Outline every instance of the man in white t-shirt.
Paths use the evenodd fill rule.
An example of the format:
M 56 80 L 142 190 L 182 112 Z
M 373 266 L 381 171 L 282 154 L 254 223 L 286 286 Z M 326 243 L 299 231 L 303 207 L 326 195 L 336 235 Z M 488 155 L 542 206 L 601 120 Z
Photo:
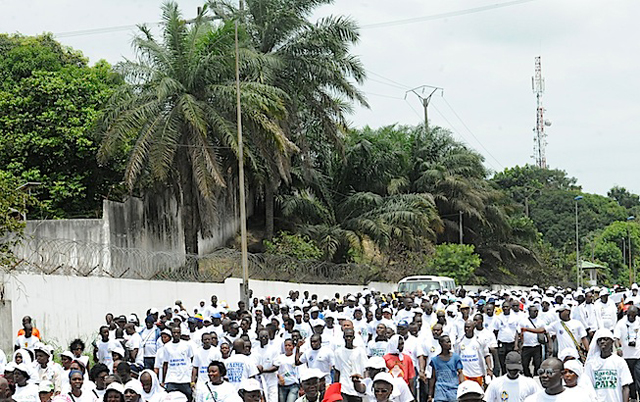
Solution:
M 302 353 L 303 341 L 301 340 L 296 349 L 296 365 L 306 364 L 310 368 L 315 368 L 321 371 L 325 376 L 325 380 L 327 383 L 331 383 L 330 372 L 334 365 L 334 355 L 333 351 L 330 347 L 322 346 L 322 339 L 320 334 L 313 334 L 310 339 L 310 347 L 306 348 Z
M 588 401 L 588 394 L 583 390 L 578 387 L 571 389 L 565 388 L 563 384 L 563 375 L 564 369 L 562 361 L 554 357 L 551 357 L 542 362 L 541 366 L 538 372 L 540 382 L 544 390 L 535 393 L 527 397 L 523 402 L 577 402 Z
M 590 380 L 594 387 L 597 398 L 597 402 L 629 402 L 629 386 L 633 380 L 627 364 L 623 358 L 613 353 L 614 341 L 614 336 L 612 332 L 607 329 L 601 328 L 595 334 L 591 343 L 590 350 L 584 369 L 584 376 Z
M 522 362 L 520 354 L 515 351 L 510 351 L 505 358 L 505 366 L 507 370 L 507 374 L 496 378 L 490 383 L 485 392 L 484 401 L 489 402 L 522 402 L 529 396 L 541 390 L 537 382 L 533 379 L 520 374 L 523 370 Z
M 129 362 L 133 363 L 143 369 L 144 363 L 143 355 L 144 355 L 142 338 L 136 331 L 135 325 L 132 323 L 127 323 L 125 326 L 125 331 L 127 339 L 125 346 L 129 353 Z
M 142 340 L 142 355 L 145 369 L 153 369 L 157 350 L 157 342 L 160 337 L 160 330 L 155 324 L 155 319 L 153 315 L 148 315 L 145 320 L 145 327 L 139 333 Z
M 201 337 L 202 346 L 197 348 L 194 354 L 192 364 L 192 371 L 191 382 L 200 385 L 204 384 L 209 380 L 208 371 L 209 364 L 213 361 L 222 361 L 222 356 L 218 348 L 212 346 L 212 335 L 206 331 Z
M 268 330 L 262 328 L 258 334 L 259 347 L 253 349 L 251 355 L 260 374 L 257 378 L 261 385 L 265 398 L 265 402 L 278 402 L 278 383 L 277 372 L 279 368 L 275 362 L 280 353 L 281 344 L 269 343 L 270 338 Z
M 22 349 L 33 351 L 36 344 L 41 341 L 33 334 L 33 328 L 31 324 L 28 323 L 24 325 L 24 334 L 17 336 L 15 343 L 15 350 Z
M 522 332 L 543 333 L 545 331 L 551 335 L 555 335 L 558 343 L 558 350 L 562 351 L 565 349 L 572 349 L 579 353 L 584 351 L 588 351 L 589 345 L 587 341 L 587 333 L 583 325 L 580 321 L 571 318 L 571 311 L 569 307 L 565 305 L 560 305 L 557 310 L 560 320 L 554 322 L 545 326 L 544 328 L 540 327 L 534 328 L 521 328 Z M 578 348 L 582 349 L 580 352 Z
M 463 374 L 467 380 L 473 380 L 484 386 L 485 375 L 492 377 L 492 361 L 489 349 L 486 344 L 481 344 L 475 336 L 474 331 L 475 326 L 473 320 L 467 320 L 464 325 L 463 331 L 464 335 L 462 339 L 456 347 L 463 365 Z
M 188 342 L 181 340 L 181 329 L 179 325 L 171 327 L 172 341 L 168 343 L 161 349 L 162 357 L 162 378 L 161 382 L 167 392 L 178 391 L 184 394 L 190 402 L 192 401 L 192 389 L 190 383 L 191 380 L 192 366 L 191 360 L 193 356 L 193 352 L 192 348 Z
M 227 371 L 227 378 L 229 382 L 239 389 L 241 382 L 244 380 L 254 377 L 260 373 L 252 358 L 245 354 L 249 349 L 245 347 L 245 343 L 251 343 L 240 338 L 233 341 L 233 352 L 231 356 L 224 361 Z
M 626 314 L 622 319 L 618 321 L 613 332 L 615 340 L 616 347 L 622 351 L 622 356 L 626 361 L 634 381 L 630 386 L 630 399 L 637 399 L 637 391 L 640 390 L 638 383 L 640 379 L 635 374 L 636 366 L 640 358 L 640 346 L 638 337 L 640 329 L 640 320 L 637 319 L 638 311 L 638 306 L 632 305 L 627 308 Z
M 108 367 L 110 372 L 113 372 L 113 358 L 111 352 L 112 349 L 118 346 L 118 342 L 109 338 L 110 334 L 109 327 L 107 326 L 101 326 L 99 330 L 100 339 L 96 342 L 94 350 L 94 360 L 104 364 Z
M 334 351 L 335 357 L 336 382 L 340 382 L 341 386 L 341 392 L 349 397 L 360 398 L 359 394 L 354 387 L 352 376 L 356 375 L 363 376 L 368 359 L 364 347 L 354 347 L 354 341 L 356 336 L 354 329 L 348 328 L 343 331 L 344 346 L 339 347 Z

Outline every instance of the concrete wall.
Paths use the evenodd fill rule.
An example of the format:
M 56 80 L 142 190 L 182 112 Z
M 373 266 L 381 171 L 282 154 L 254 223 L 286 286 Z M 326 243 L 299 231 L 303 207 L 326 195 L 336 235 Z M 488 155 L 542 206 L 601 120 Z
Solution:
M 27 222 L 23 244 L 15 248 L 16 255 L 27 262 L 24 268 L 36 272 L 85 275 L 104 275 L 142 279 L 149 279 L 162 270 L 183 267 L 185 260 L 183 228 L 179 204 L 171 194 L 166 193 L 158 195 L 148 195 L 143 199 L 131 197 L 123 203 L 105 200 L 103 204 L 103 219 L 86 219 L 31 221 Z M 236 199 L 237 186 L 229 186 L 219 196 L 217 210 L 210 211 L 212 224 L 199 235 L 199 253 L 203 255 L 225 245 L 238 231 L 240 223 Z M 253 213 L 253 197 L 249 195 L 247 205 L 248 216 Z
M 8 302 L 11 307 L 11 318 L 1 321 L 3 330 L 14 336 L 21 324 L 22 316 L 31 315 L 47 342 L 65 346 L 78 336 L 86 341 L 93 340 L 98 329 L 104 322 L 104 317 L 108 312 L 128 315 L 134 312 L 142 319 L 146 310 L 152 307 L 161 309 L 173 305 L 176 300 L 181 300 L 186 308 L 190 309 L 198 304 L 200 299 L 210 300 L 211 295 L 217 295 L 220 301 L 224 301 L 235 308 L 240 298 L 240 278 L 229 278 L 223 283 L 206 283 L 154 281 L 115 278 L 25 274 L 21 273 L 6 277 L 4 301 Z M 318 285 L 263 281 L 249 281 L 255 297 L 274 296 L 287 296 L 289 290 L 308 290 L 321 296 L 360 291 L 365 287 L 345 285 Z M 393 287 L 393 284 L 376 284 L 376 288 Z

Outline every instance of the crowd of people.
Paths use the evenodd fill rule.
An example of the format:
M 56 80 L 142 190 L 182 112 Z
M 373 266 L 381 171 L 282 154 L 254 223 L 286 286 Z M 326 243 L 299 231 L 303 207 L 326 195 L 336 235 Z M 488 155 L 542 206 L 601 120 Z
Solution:
M 468 292 L 464 289 L 384 294 L 368 288 L 356 294 L 325 296 L 291 291 L 287 297 L 253 298 L 249 306 L 241 301 L 234 310 L 214 296 L 189 309 L 181 301 L 161 309 L 151 307 L 141 316 L 108 314 L 89 347 L 79 338 L 70 343 L 68 351 L 55 352 L 29 317 L 24 317 L 10 359 L 0 350 L 0 402 L 234 402 L 238 401 L 291 402 L 341 401 L 352 402 L 470 401 L 509 402 L 577 401 L 618 402 L 637 401 L 640 388 L 640 356 L 637 284 L 630 288 L 540 289 Z

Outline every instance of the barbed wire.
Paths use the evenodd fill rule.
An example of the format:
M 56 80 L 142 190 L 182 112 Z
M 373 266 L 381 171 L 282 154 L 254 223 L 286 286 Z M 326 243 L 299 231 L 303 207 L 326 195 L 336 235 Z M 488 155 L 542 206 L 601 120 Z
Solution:
M 13 248 L 18 263 L 2 268 L 8 273 L 24 272 L 49 275 L 94 276 L 150 280 L 213 282 L 221 282 L 230 277 L 241 277 L 241 253 L 237 250 L 225 248 L 203 255 L 194 255 L 177 252 L 153 251 L 136 248 L 126 248 L 99 243 L 66 239 L 37 238 L 24 238 L 21 243 Z M 276 280 L 281 281 L 315 283 L 364 284 L 377 279 L 369 266 L 362 264 L 337 264 L 329 262 L 313 260 L 299 260 L 289 256 L 260 253 L 249 253 L 249 274 L 251 279 Z

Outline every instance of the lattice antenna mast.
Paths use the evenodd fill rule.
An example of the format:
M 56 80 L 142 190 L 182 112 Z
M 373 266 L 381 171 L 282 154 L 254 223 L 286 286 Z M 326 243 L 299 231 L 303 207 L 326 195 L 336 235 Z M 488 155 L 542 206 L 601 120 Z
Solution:
M 542 102 L 542 98 L 545 88 L 545 82 L 541 70 L 541 57 L 537 56 L 535 59 L 535 74 L 532 78 L 532 88 L 537 100 L 536 126 L 533 130 L 535 134 L 534 139 L 534 158 L 538 167 L 543 169 L 547 168 L 546 152 L 547 138 L 545 131 L 545 126 L 550 126 L 551 124 L 548 120 L 544 121 L 544 108 Z

